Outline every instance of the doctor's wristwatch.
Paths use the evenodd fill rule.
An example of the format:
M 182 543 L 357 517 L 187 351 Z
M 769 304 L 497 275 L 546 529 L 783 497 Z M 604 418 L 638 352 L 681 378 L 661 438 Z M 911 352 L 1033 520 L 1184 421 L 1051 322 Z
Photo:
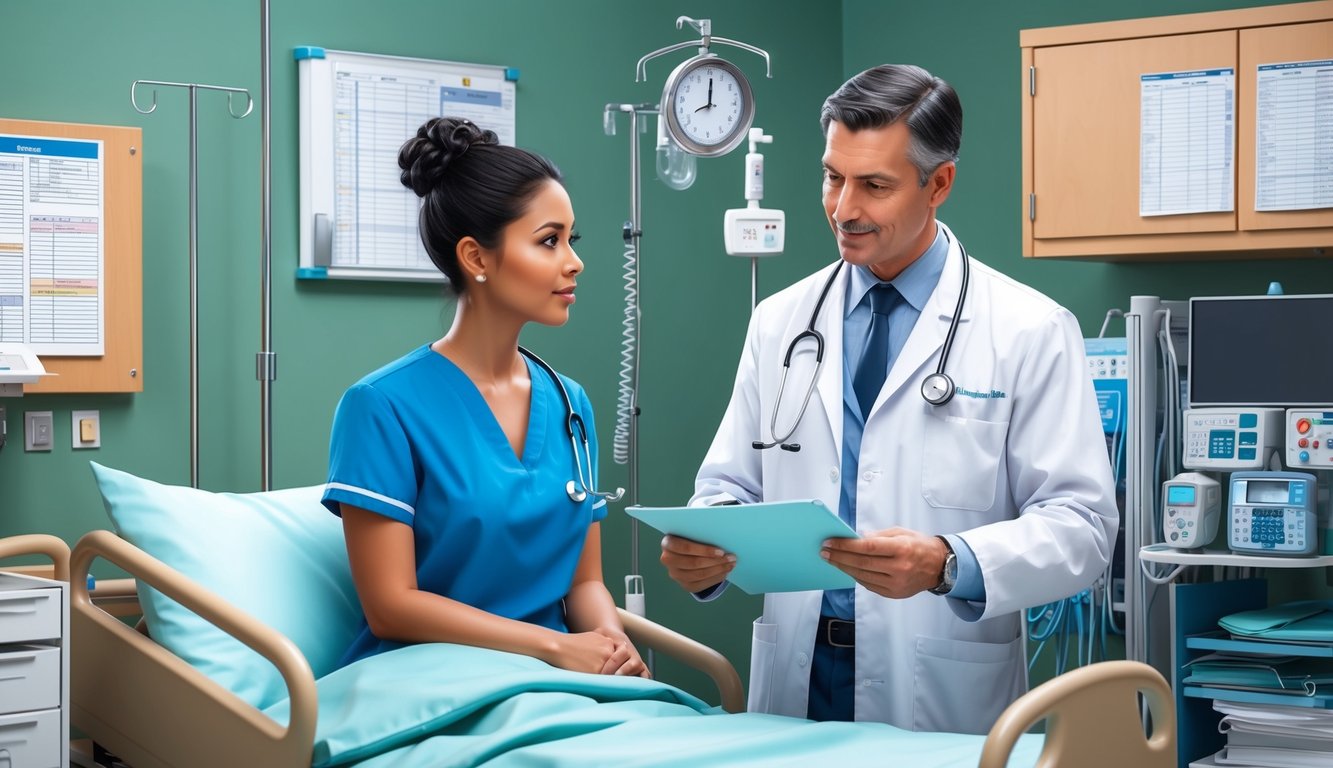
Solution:
M 957 561 L 956 554 L 946 538 L 942 536 L 936 536 L 944 544 L 946 551 L 938 585 L 928 590 L 931 594 L 942 595 L 948 595 L 955 586 L 957 579 Z

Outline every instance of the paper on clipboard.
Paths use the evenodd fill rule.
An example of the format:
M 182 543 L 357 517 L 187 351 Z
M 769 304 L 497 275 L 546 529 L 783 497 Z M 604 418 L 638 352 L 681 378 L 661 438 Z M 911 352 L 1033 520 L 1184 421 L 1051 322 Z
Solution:
M 736 555 L 736 566 L 727 579 L 748 594 L 848 588 L 855 586 L 853 578 L 820 558 L 820 545 L 827 538 L 858 538 L 858 534 L 821 502 L 807 500 L 699 507 L 628 507 L 625 512 L 662 532 L 713 545 Z

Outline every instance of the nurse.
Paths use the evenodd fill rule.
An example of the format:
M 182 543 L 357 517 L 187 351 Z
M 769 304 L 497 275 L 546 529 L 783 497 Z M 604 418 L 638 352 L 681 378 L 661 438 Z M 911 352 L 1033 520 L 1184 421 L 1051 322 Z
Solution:
M 426 250 L 457 296 L 457 311 L 448 333 L 364 377 L 344 394 L 335 413 L 325 506 L 342 517 L 351 569 L 367 623 L 345 655 L 344 663 L 410 643 L 451 642 L 529 655 L 564 669 L 593 673 L 648 676 L 644 663 L 623 630 L 602 579 L 599 521 L 607 515 L 605 502 L 591 493 L 576 502 L 565 489 L 574 467 L 566 425 L 566 404 L 554 379 L 518 350 L 519 331 L 530 321 L 556 327 L 567 322 L 582 264 L 575 252 L 574 213 L 558 169 L 539 155 L 498 143 L 496 135 L 465 120 L 438 118 L 426 122 L 400 150 L 401 182 L 423 199 L 418 228 Z M 560 378 L 593 439 L 593 415 L 586 393 L 576 382 Z M 595 441 L 589 456 L 596 467 Z
M 1119 517 L 1097 406 L 1076 318 L 1054 301 L 969 257 L 959 238 L 935 217 L 953 188 L 962 132 L 962 104 L 949 84 L 916 66 L 885 65 L 857 74 L 824 103 L 823 205 L 841 259 L 759 304 L 751 320 L 730 403 L 697 476 L 692 504 L 705 505 L 817 498 L 862 533 L 862 538 L 827 540 L 821 554 L 856 580 L 855 589 L 765 595 L 763 615 L 754 623 L 749 707 L 753 710 L 825 720 L 874 720 L 913 730 L 984 733 L 1026 686 L 1022 609 L 1078 593 L 1103 573 L 1112 552 Z M 704 601 L 719 596 L 733 563 L 728 555 L 705 543 L 666 537 L 661 558 L 673 579 Z M 824 364 L 816 369 L 808 326 L 825 338 Z M 781 398 L 784 359 L 795 342 L 792 373 Z M 798 412 L 810 386 L 814 391 L 803 417 Z

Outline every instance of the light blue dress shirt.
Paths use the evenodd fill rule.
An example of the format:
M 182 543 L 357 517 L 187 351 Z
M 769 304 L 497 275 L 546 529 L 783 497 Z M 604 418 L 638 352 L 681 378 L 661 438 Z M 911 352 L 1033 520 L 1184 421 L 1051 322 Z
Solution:
M 880 281 L 867 267 L 849 266 L 843 334 L 843 429 L 839 517 L 856 529 L 856 489 L 864 423 L 852 384 L 855 369 L 864 351 L 872 315 L 868 295 L 871 288 Z M 889 313 L 889 346 L 886 370 L 890 371 L 941 277 L 949 251 L 949 240 L 938 227 L 936 238 L 926 252 L 890 282 L 902 296 Z M 984 583 L 974 554 L 962 539 L 953 535 L 945 535 L 957 556 L 958 580 L 949 597 L 978 601 L 985 600 Z M 824 615 L 850 620 L 855 618 L 853 589 L 825 591 L 821 610 Z

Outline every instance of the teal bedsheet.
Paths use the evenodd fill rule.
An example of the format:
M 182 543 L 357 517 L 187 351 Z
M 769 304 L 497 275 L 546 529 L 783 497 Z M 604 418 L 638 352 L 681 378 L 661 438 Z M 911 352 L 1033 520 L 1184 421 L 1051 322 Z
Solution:
M 448 644 L 419 644 L 361 660 L 318 680 L 319 715 L 313 760 L 314 767 L 357 765 L 361 768 L 473 766 L 643 766 L 698 765 L 754 766 L 809 765 L 824 760 L 830 765 L 909 765 L 918 768 L 975 767 L 984 740 L 982 736 L 910 732 L 879 723 L 824 723 L 760 714 L 727 714 L 678 689 L 652 680 L 580 674 L 559 670 L 526 656 Z M 1009 765 L 1026 768 L 1035 765 L 1043 737 L 1031 734 L 1022 738 Z M 286 700 L 264 710 L 272 718 L 286 723 L 290 711 Z

